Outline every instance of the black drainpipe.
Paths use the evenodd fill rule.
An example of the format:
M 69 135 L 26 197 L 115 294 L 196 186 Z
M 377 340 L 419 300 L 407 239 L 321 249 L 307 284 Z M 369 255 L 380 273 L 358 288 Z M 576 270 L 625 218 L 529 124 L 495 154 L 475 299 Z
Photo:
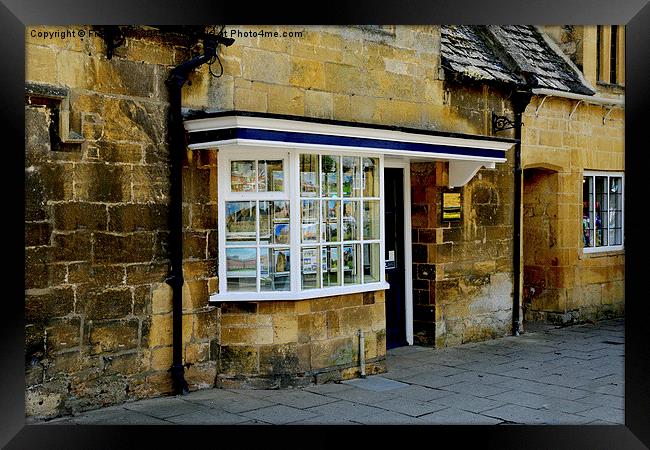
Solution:
M 182 362 L 182 288 L 184 283 L 182 270 L 183 250 L 182 197 L 182 163 L 186 145 L 181 109 L 181 90 L 191 72 L 198 67 L 205 63 L 209 63 L 216 56 L 217 44 L 222 43 L 230 46 L 234 40 L 215 35 L 203 38 L 203 54 L 192 58 L 173 68 L 166 82 L 169 94 L 169 109 L 168 134 L 170 158 L 170 192 L 169 225 L 170 265 L 168 278 L 164 281 L 172 287 L 173 325 L 173 361 L 170 369 L 175 395 L 185 394 L 189 392 L 188 385 L 184 377 L 184 368 Z
M 521 330 L 520 303 L 521 253 L 521 214 L 522 192 L 522 176 L 521 153 L 521 140 L 522 116 L 532 97 L 531 92 L 514 91 L 512 103 L 514 111 L 515 135 L 516 142 L 515 147 L 514 190 L 514 212 L 513 263 L 513 276 L 514 280 L 512 332 L 514 336 L 518 336 Z

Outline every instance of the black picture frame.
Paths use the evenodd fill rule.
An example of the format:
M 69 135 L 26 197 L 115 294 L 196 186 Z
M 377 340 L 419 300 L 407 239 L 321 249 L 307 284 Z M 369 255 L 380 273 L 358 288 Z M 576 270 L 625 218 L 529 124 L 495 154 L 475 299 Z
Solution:
M 24 29 L 31 24 L 217 23 L 240 23 L 257 24 L 280 23 L 459 23 L 473 24 L 484 23 L 577 23 L 582 24 L 617 23 L 626 25 L 626 148 L 638 151 L 626 151 L 626 205 L 639 205 L 637 198 L 644 194 L 643 179 L 646 119 L 648 95 L 650 7 L 645 0 L 628 1 L 502 0 L 479 3 L 469 0 L 449 2 L 399 2 L 379 1 L 321 6 L 317 14 L 305 7 L 281 8 L 276 2 L 256 5 L 201 1 L 191 3 L 173 0 L 134 2 L 124 0 L 102 1 L 5 0 L 0 6 L 2 55 L 6 63 L 2 69 L 3 91 L 3 123 L 8 131 L 5 156 L 6 209 L 15 210 L 6 223 L 9 235 L 21 235 L 23 225 L 19 224 L 25 200 L 19 195 L 10 195 L 19 188 L 24 159 L 19 149 L 24 145 Z M 646 289 L 639 274 L 646 264 L 641 252 L 646 241 L 640 237 L 643 210 L 630 207 L 625 212 L 626 256 L 626 292 L 632 296 L 626 304 L 625 369 L 626 388 L 625 426 L 607 426 L 403 427 L 409 442 L 450 442 L 464 446 L 473 438 L 480 446 L 503 449 L 635 449 L 650 446 L 650 384 L 647 380 L 650 367 L 650 348 L 648 302 L 641 298 Z M 24 286 L 20 285 L 20 262 L 24 260 L 24 247 L 19 239 L 7 239 L 4 256 L 12 261 L 9 270 L 18 272 L 15 277 L 7 276 L 2 333 L 2 402 L 0 426 L 0 445 L 6 448 L 148 448 L 163 442 L 165 447 L 187 445 L 237 445 L 236 440 L 249 443 L 253 440 L 285 442 L 287 427 L 208 427 L 68 426 L 25 425 L 24 334 Z M 316 432 L 321 445 L 374 439 L 378 442 L 396 433 L 395 427 L 338 428 L 335 433 L 323 427 L 290 427 L 292 439 L 313 439 Z

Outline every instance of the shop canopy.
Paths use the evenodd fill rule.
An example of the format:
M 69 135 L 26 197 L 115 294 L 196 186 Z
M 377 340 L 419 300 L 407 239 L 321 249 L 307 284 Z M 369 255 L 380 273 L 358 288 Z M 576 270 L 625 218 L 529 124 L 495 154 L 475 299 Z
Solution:
M 463 186 L 474 176 L 481 167 L 494 168 L 496 163 L 506 162 L 506 152 L 515 144 L 515 140 L 413 129 L 299 117 L 245 112 L 226 111 L 217 113 L 195 112 L 186 115 L 185 128 L 188 133 L 188 149 L 228 148 L 241 147 L 243 152 L 247 148 L 290 148 L 304 150 L 314 149 L 331 151 L 337 153 L 350 152 L 375 154 L 421 161 L 425 160 L 449 162 L 449 187 Z

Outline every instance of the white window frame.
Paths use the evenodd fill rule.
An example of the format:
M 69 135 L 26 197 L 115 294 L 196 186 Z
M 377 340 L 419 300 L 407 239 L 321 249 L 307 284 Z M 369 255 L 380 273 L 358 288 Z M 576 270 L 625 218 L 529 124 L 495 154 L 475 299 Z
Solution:
M 595 195 L 596 197 L 595 177 L 607 177 L 607 202 L 607 213 L 609 214 L 609 193 L 610 187 L 609 181 L 610 177 L 621 178 L 621 244 L 619 245 L 596 246 L 588 247 L 581 246 L 583 253 L 587 254 L 596 253 L 616 251 L 620 251 L 624 249 L 625 233 L 624 234 L 625 226 L 624 222 L 625 212 L 625 206 L 624 202 L 625 194 L 625 183 L 624 172 L 602 171 L 584 171 L 582 180 L 586 177 L 592 177 L 593 181 L 592 203 L 594 206 L 594 218 L 596 217 L 595 204 L 596 206 Z M 608 226 L 604 231 L 607 235 L 608 245 L 609 243 L 609 215 L 608 217 Z M 595 226 L 594 229 L 594 236 L 593 240 L 595 243 Z
M 236 145 L 220 147 L 218 153 L 218 264 L 219 292 L 210 294 L 210 301 L 252 301 L 275 300 L 297 300 L 388 289 L 389 285 L 385 280 L 385 256 L 384 229 L 384 154 L 332 149 L 281 149 L 268 147 Z M 361 284 L 301 290 L 301 283 L 301 223 L 299 174 L 300 154 L 329 155 L 378 158 L 379 164 L 378 170 L 379 180 L 380 232 L 379 244 L 380 248 L 380 281 L 371 283 L 363 283 L 363 269 L 361 273 Z M 255 201 L 288 200 L 290 211 L 290 253 L 290 268 L 291 272 L 290 291 L 249 292 L 227 292 L 225 206 L 227 201 Z M 285 184 L 285 192 L 232 192 L 230 184 L 231 160 L 278 160 L 284 160 Z M 241 247 L 255 247 L 257 251 L 257 260 L 256 271 L 260 266 L 260 243 L 253 245 L 242 243 Z M 359 233 L 363 231 L 363 209 L 360 201 L 360 224 Z M 349 244 L 359 244 L 362 252 L 364 240 L 354 240 Z M 348 197 L 335 197 L 342 201 Z M 318 246 L 325 244 L 320 242 L 313 245 Z M 340 241 L 341 249 L 345 242 Z M 256 289 L 260 288 L 258 280 Z

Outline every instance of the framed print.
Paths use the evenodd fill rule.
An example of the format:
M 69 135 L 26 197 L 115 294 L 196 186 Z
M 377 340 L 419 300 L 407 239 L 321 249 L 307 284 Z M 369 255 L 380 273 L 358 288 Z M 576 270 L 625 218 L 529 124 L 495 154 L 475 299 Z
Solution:
M 289 223 L 275 223 L 274 226 L 274 244 L 289 244 Z

